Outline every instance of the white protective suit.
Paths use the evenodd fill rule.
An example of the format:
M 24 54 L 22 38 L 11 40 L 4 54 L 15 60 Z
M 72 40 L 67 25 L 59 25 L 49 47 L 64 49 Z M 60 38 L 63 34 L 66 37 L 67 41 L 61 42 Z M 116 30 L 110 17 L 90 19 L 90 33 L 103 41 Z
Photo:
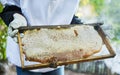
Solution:
M 79 4 L 79 0 L 1 0 L 1 2 L 4 6 L 5 4 L 10 5 L 15 5 L 21 8 L 22 12 L 26 19 L 28 23 L 28 25 L 32 26 L 37 25 L 37 26 L 42 25 L 59 25 L 70 24 L 74 14 L 75 14 L 77 8 Z M 14 42 L 12 38 L 8 36 L 7 41 L 7 57 L 10 62 L 18 66 L 22 66 L 21 65 L 19 54 L 19 49 L 18 44 Z M 39 69 L 39 72 L 45 72 L 50 71 L 55 69 L 51 68 L 45 68 L 43 69 Z M 26 65 L 31 64 L 33 63 L 25 62 Z

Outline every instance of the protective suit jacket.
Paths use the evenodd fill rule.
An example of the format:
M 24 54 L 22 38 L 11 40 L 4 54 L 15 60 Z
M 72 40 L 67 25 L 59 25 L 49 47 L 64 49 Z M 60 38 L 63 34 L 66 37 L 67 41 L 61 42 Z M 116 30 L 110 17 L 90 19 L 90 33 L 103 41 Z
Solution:
M 1 14 L 2 17 L 6 24 L 9 25 L 9 24 L 13 19 L 13 15 L 14 13 L 18 13 L 24 16 L 26 19 L 28 23 L 28 25 L 32 26 L 37 25 L 35 26 L 46 25 L 61 25 L 70 24 L 76 11 L 79 4 L 79 0 L 1 0 L 1 2 L 4 6 L 4 9 L 2 13 Z M 17 43 L 13 41 L 13 39 L 12 38 L 8 36 L 7 39 L 7 49 L 6 47 L 7 56 L 8 60 L 12 63 L 18 66 L 21 66 L 19 51 L 19 47 Z M 39 69 L 39 71 L 44 72 L 50 71 L 55 69 L 51 68 L 45 68 L 43 69 Z M 26 65 L 30 64 L 34 64 L 35 63 L 31 63 L 26 61 L 25 63 Z

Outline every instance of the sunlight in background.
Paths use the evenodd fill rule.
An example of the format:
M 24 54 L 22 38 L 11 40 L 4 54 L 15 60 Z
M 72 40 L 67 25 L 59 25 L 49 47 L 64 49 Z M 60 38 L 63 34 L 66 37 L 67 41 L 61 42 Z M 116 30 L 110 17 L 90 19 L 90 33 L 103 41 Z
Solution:
M 119 5 L 120 0 L 115 0 L 117 1 L 111 0 L 81 0 L 79 6 L 78 10 L 77 11 L 76 15 L 79 16 L 80 19 L 85 23 L 89 23 L 102 22 L 104 23 L 103 27 L 106 31 L 107 29 L 106 34 L 107 32 L 111 39 L 119 43 L 120 43 L 120 32 L 119 34 L 120 30 L 120 27 L 119 22 L 120 24 L 120 19 L 117 19 L 120 17 L 119 12 L 120 14 L 120 10 L 117 9 L 120 9 L 120 3 Z M 109 29 L 109 33 L 108 31 Z
M 95 19 L 97 19 L 98 16 L 100 16 L 100 12 L 102 11 L 102 8 L 104 6 L 104 0 L 82 0 L 80 2 L 78 10 L 76 14 L 77 16 L 79 16 L 79 18 L 81 18 L 82 20 L 87 21 L 91 20 L 91 19 L 94 19 L 95 22 Z M 95 19 L 94 18 L 95 18 Z

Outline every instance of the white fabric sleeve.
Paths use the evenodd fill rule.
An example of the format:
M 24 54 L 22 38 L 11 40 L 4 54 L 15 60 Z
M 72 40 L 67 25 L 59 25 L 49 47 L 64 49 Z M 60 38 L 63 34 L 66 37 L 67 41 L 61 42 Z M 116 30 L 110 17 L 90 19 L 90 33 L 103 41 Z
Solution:
M 20 0 L 0 0 L 0 4 L 1 2 L 3 6 L 8 5 L 14 5 L 20 7 Z

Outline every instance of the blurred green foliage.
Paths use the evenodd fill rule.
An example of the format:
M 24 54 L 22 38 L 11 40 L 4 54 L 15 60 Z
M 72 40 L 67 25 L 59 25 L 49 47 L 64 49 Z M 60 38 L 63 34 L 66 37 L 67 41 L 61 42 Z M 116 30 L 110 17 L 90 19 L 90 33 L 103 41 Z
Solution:
M 0 17 L 0 60 L 5 60 L 6 58 L 6 41 L 7 31 L 7 27 L 4 23 Z M 0 5 L 0 12 L 1 12 L 3 8 L 1 4 Z
M 96 13 L 96 14 L 100 15 L 101 12 L 104 7 L 105 3 L 105 0 L 81 0 L 80 5 L 80 6 L 84 6 L 89 4 L 93 6 Z
M 104 5 L 105 1 L 104 3 L 105 0 L 89 0 L 90 4 L 94 6 L 96 13 L 99 15 L 104 7 L 105 3 Z
M 110 4 L 109 2 L 107 6 L 108 8 L 107 12 L 109 21 L 110 21 L 113 27 L 115 38 L 114 36 L 113 40 L 119 43 L 120 45 L 120 18 L 119 20 L 120 16 L 120 13 L 119 15 L 120 11 L 120 3 L 119 5 L 120 1 L 120 0 L 111 0 Z
M 120 18 L 119 20 L 120 14 L 119 15 L 120 11 L 119 8 L 120 10 L 120 3 L 119 5 L 120 1 L 120 0 L 81 0 L 80 6 L 84 6 L 88 4 L 92 5 L 93 6 L 95 11 L 98 15 L 96 15 L 100 18 L 98 19 L 101 20 L 105 23 L 106 26 L 106 24 L 112 26 L 111 32 L 110 33 L 114 35 L 114 38 L 112 38 L 112 41 L 115 41 L 116 43 L 120 43 L 120 24 L 119 26 L 120 22 Z
M 3 8 L 1 2 L 0 5 L 0 12 L 2 12 Z

